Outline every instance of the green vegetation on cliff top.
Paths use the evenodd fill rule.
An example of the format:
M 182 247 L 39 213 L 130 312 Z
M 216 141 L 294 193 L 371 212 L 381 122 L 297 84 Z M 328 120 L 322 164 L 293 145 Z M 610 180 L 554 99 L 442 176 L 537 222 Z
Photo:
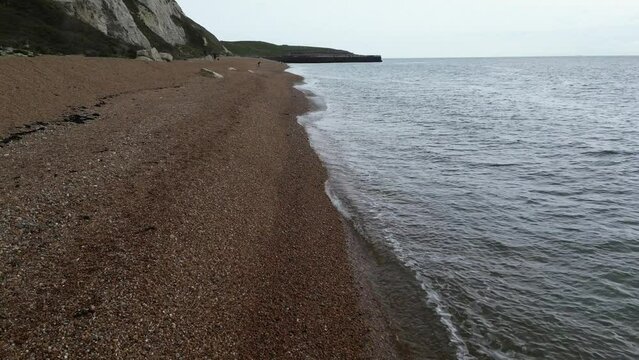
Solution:
M 222 41 L 222 44 L 232 53 L 237 56 L 254 57 L 277 57 L 291 55 L 323 54 L 340 55 L 350 55 L 351 53 L 346 51 L 327 48 L 300 46 L 278 45 L 270 43 L 258 41 Z

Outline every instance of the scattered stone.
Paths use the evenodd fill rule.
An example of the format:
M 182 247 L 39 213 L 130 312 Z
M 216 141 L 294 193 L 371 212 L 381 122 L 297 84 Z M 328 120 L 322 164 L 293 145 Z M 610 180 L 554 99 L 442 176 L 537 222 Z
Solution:
M 212 62 L 216 60 L 216 58 L 212 55 L 207 55 L 207 56 L 195 58 L 190 58 L 186 61 L 210 61 Z
M 30 50 L 22 49 L 16 49 L 11 47 L 1 48 L 0 46 L 0 56 L 8 56 L 29 57 L 34 57 L 38 54 Z
M 151 49 L 138 50 L 136 54 L 138 58 L 143 57 L 145 57 L 151 59 L 151 61 L 164 61 L 160 54 L 156 48 L 149 48 Z
M 139 56 L 135 59 L 137 60 L 141 60 L 144 61 L 153 62 L 154 60 L 148 57 L 144 56 Z
M 200 71 L 201 76 L 216 78 L 216 79 L 220 79 L 224 78 L 224 76 L 214 71 L 204 68 L 203 67 Z
M 6 56 L 27 57 L 35 57 L 36 53 L 32 51 L 24 49 L 16 49 L 12 47 L 6 47 L 4 48 L 0 47 L 0 56 Z
M 161 58 L 163 60 L 167 62 L 171 62 L 175 59 L 174 58 L 171 53 L 159 53 L 159 55 Z
M 151 58 L 155 61 L 163 61 L 162 56 L 161 58 L 160 54 L 156 48 L 151 48 L 150 51 Z
M 231 71 L 237 71 L 237 69 L 233 67 L 229 67 L 228 70 Z

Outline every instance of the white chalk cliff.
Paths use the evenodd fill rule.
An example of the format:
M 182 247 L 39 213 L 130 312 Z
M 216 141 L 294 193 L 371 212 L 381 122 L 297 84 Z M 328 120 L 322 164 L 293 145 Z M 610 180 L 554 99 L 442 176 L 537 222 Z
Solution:
M 131 44 L 138 45 L 145 48 L 150 47 L 150 42 L 140 30 L 136 24 L 131 13 L 122 0 L 54 0 L 63 4 L 66 11 L 71 15 L 93 26 L 105 34 L 119 39 Z
M 191 48 L 201 48 L 215 50 L 223 49 L 217 38 L 187 17 L 175 0 L 53 0 L 63 5 L 67 13 L 94 27 L 103 33 L 132 45 L 144 48 L 156 47 L 161 48 L 167 45 L 180 48 L 186 46 Z M 188 37 L 189 29 L 192 39 Z M 193 36 L 194 32 L 198 36 Z
M 168 43 L 172 45 L 183 45 L 187 43 L 185 31 L 183 28 L 175 23 L 174 18 L 180 19 L 184 19 L 184 14 L 178 4 L 173 0 L 138 0 L 141 6 L 139 6 L 140 16 L 142 20 L 151 30 L 162 38 Z

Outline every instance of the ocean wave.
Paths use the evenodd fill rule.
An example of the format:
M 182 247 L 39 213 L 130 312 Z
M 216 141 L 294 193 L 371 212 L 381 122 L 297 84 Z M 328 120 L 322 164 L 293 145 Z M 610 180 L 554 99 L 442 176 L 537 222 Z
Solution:
M 639 154 L 639 153 L 633 151 L 617 150 L 611 150 L 607 149 L 609 150 L 600 150 L 583 152 L 582 154 L 587 156 L 598 157 L 619 156 L 617 155 L 626 156 L 634 156 Z

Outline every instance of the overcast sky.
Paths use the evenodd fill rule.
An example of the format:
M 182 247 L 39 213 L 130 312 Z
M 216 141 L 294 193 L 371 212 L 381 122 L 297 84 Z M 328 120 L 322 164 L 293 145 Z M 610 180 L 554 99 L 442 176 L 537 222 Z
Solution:
M 453 57 L 577 55 L 639 55 L 639 0 L 396 0 L 392 1 L 370 0 L 332 0 L 314 1 L 292 0 L 178 0 L 186 14 L 207 28 L 222 40 L 260 40 L 289 45 L 311 45 L 338 48 L 364 54 L 380 54 L 386 57 Z

